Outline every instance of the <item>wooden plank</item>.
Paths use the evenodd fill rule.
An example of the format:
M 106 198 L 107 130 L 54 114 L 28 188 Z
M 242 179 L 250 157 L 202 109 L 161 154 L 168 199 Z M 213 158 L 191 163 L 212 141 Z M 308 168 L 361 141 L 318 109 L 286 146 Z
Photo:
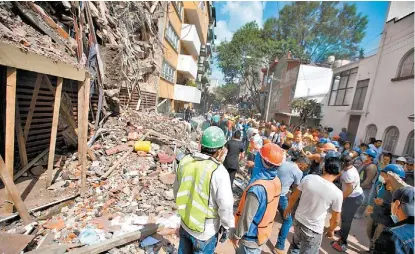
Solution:
M 16 108 L 16 120 L 15 125 L 16 135 L 18 143 L 19 156 L 21 165 L 23 167 L 27 165 L 28 163 L 28 161 L 26 151 L 26 140 L 24 137 L 24 133 L 21 126 L 20 113 L 20 111 L 17 103 Z
M 28 116 L 27 116 L 24 128 L 24 138 L 26 141 L 29 133 L 29 132 L 33 114 L 35 109 L 36 103 L 37 98 L 41 83 L 42 77 L 43 76 L 42 74 L 38 74 L 37 77 L 35 84 L 35 88 L 34 88 L 32 97 L 29 109 Z
M 71 117 L 70 111 L 66 106 L 65 104 L 62 104 L 62 111 L 65 116 L 65 117 L 68 121 L 71 127 L 74 129 L 74 130 L 76 134 L 78 130 L 77 129 L 76 123 L 73 117 L 72 115 Z M 45 76 L 45 80 L 47 85 L 52 93 L 55 94 L 55 89 L 52 84 L 51 82 L 47 76 Z
M 8 44 L 4 42 L 0 42 L 0 64 L 2 65 L 35 72 L 40 73 L 56 76 L 79 81 L 83 81 L 85 78 L 85 69 L 76 67 L 72 65 L 65 63 L 61 61 L 55 61 L 45 56 L 34 53 L 30 51 L 26 52 L 17 47 L 13 45 Z
M 6 187 L 7 190 L 10 194 L 11 198 L 12 199 L 8 201 L 13 201 L 15 207 L 18 212 L 24 223 L 24 224 L 28 224 L 32 222 L 32 220 L 24 203 L 14 183 L 10 173 L 8 171 L 2 157 L 0 155 L 0 175 L 3 182 Z
M 79 114 L 78 117 L 78 159 L 80 164 L 83 165 L 83 161 L 85 160 L 86 162 L 86 156 L 84 152 L 85 147 L 82 142 L 85 140 L 84 135 L 85 132 L 84 127 L 85 126 L 83 123 L 84 119 L 83 114 Z M 84 110 L 85 104 L 85 82 L 78 82 L 78 112 L 82 112 Z M 85 184 L 83 177 L 82 165 L 81 167 L 81 197 L 83 197 L 85 193 L 84 192 Z
M 13 177 L 14 161 L 14 148 L 15 128 L 16 96 L 16 84 L 17 72 L 15 68 L 7 67 L 6 100 L 6 113 L 5 136 L 5 171 L 11 178 Z M 6 213 L 10 213 L 13 211 L 13 207 L 11 204 L 5 203 L 2 210 Z M 6 191 L 6 200 L 10 200 L 13 198 L 7 188 Z
M 53 171 L 54 159 L 56 144 L 57 129 L 58 125 L 59 118 L 59 114 L 61 99 L 61 95 L 63 83 L 63 79 L 62 77 L 58 77 L 54 103 L 54 106 L 52 126 L 50 143 L 49 154 L 48 163 L 47 174 L 46 187 L 50 186 L 52 182 L 52 177 Z
M 31 161 L 24 167 L 21 169 L 14 175 L 13 180 L 15 180 L 17 179 L 29 169 L 40 159 L 47 153 L 48 153 L 49 149 L 48 147 L 47 149 L 43 151 Z
M 103 241 L 99 243 L 84 247 L 68 252 L 68 254 L 94 254 L 101 253 L 121 245 L 125 245 L 126 244 L 151 235 L 163 229 L 165 227 L 162 225 L 154 224 L 146 225 L 143 229 L 125 234 L 120 236 L 114 237 L 108 240 Z
M 80 122 L 82 127 L 78 136 L 78 148 L 81 144 L 82 157 L 81 166 L 81 196 L 83 197 L 86 192 L 86 163 L 87 157 L 86 155 L 88 147 L 87 146 L 88 119 L 89 106 L 90 88 L 90 79 L 91 78 L 87 77 L 81 86 L 84 88 L 79 90 L 83 91 L 84 93 L 79 94 L 78 99 L 78 106 L 79 104 L 78 116 L 81 120 L 78 121 L 78 127 L 79 125 Z M 83 101 L 80 106 L 79 102 Z M 82 129 L 82 134 L 81 132 Z

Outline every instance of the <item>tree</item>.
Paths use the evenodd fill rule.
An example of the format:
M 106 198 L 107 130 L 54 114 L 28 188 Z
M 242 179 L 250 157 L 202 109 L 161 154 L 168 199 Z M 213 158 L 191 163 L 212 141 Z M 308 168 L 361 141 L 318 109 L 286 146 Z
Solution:
M 265 33 L 270 37 L 279 40 L 283 38 L 290 38 L 297 42 L 298 46 L 304 49 L 304 53 L 312 60 L 316 62 L 321 62 L 326 60 L 329 55 L 334 55 L 339 58 L 358 56 L 359 44 L 365 36 L 365 31 L 368 21 L 367 16 L 357 12 L 357 8 L 355 4 L 351 4 L 344 2 L 294 2 L 285 6 L 281 11 L 278 19 L 274 18 L 268 19 L 264 24 Z
M 300 119 L 300 125 L 302 125 L 306 123 L 307 118 L 313 117 L 318 117 L 321 111 L 321 104 L 316 102 L 317 101 L 313 99 L 309 99 L 299 98 L 298 99 L 294 99 L 291 103 L 291 109 L 299 113 Z
M 364 54 L 365 56 L 364 49 L 363 48 L 360 48 L 359 53 L 359 59 L 363 59 L 365 57 Z
M 217 46 L 217 59 L 219 67 L 222 70 L 226 83 L 238 83 L 246 86 L 250 93 L 249 102 L 253 104 L 259 112 L 263 112 L 263 106 L 260 102 L 261 76 L 261 68 L 267 67 L 273 62 L 276 57 L 282 57 L 290 50 L 295 54 L 299 54 L 303 51 L 296 46 L 296 42 L 292 40 L 275 40 L 267 36 L 262 28 L 259 28 L 256 22 L 249 22 L 235 32 L 231 41 L 226 41 Z
M 216 96 L 219 101 L 227 101 L 228 103 L 232 103 L 236 102 L 238 91 L 238 85 L 233 83 L 229 84 L 227 84 L 216 88 L 215 93 Z

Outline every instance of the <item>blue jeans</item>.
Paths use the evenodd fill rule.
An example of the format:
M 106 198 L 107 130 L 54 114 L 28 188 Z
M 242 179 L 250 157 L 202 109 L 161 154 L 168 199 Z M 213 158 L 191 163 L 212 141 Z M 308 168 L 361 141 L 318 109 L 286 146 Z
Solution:
M 236 254 L 260 254 L 262 252 L 260 248 L 249 248 L 243 245 L 244 244 L 239 244 L 239 246 L 236 250 Z
M 280 250 L 284 250 L 285 248 L 285 241 L 288 235 L 290 228 L 292 225 L 292 218 L 291 214 L 286 217 L 288 218 L 284 218 L 283 215 L 284 210 L 287 208 L 288 204 L 288 200 L 287 196 L 280 196 L 278 207 L 279 214 L 281 215 L 283 221 L 282 224 L 281 228 L 279 232 L 277 242 L 275 247 Z
M 180 241 L 179 245 L 178 254 L 209 254 L 214 253 L 218 240 L 218 234 L 215 235 L 208 240 L 205 241 L 199 240 L 195 238 L 191 235 L 184 229 L 181 226 L 179 232 L 180 237 Z

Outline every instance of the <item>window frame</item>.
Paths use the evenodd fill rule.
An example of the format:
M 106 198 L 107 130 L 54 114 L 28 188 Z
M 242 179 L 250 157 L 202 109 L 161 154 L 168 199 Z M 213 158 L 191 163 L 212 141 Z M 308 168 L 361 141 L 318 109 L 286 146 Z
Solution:
M 357 74 L 358 70 L 358 67 L 356 67 L 333 75 L 332 84 L 330 90 L 329 98 L 328 102 L 328 106 L 348 106 L 351 104 L 345 104 L 345 100 L 348 90 L 354 88 L 353 86 L 349 86 L 350 84 L 350 76 L 353 74 Z M 341 104 L 336 104 L 336 103 L 338 99 L 339 91 L 344 91 L 343 98 Z M 336 80 L 336 76 L 340 76 L 340 77 L 339 83 L 337 89 L 333 89 L 334 87 L 334 83 Z M 347 79 L 345 87 L 341 88 L 340 87 L 340 83 L 343 77 Z M 332 105 L 331 102 L 333 92 L 336 92 L 336 97 Z
M 173 84 L 174 84 L 174 81 L 176 73 L 176 69 L 165 59 L 163 59 L 162 68 L 160 76 L 161 77 L 165 80 Z M 165 69 L 164 71 L 165 65 L 171 68 L 170 69 L 170 70 L 173 70 L 172 76 L 170 81 L 170 77 L 165 75 Z
M 352 110 L 363 110 L 364 105 L 365 103 L 365 99 L 369 85 L 370 79 L 365 79 L 363 80 L 358 80 L 356 86 L 356 87 L 353 98 L 352 105 Z M 363 106 L 362 104 L 360 109 L 359 107 L 359 104 L 362 98 L 363 92 L 365 88 L 367 90 L 364 92 L 363 101 Z M 359 87 L 359 83 L 362 84 L 363 82 L 367 82 L 365 86 L 363 86 Z M 355 100 L 357 100 L 357 104 L 355 108 Z M 359 98 L 355 97 L 359 94 Z
M 414 77 L 414 56 L 413 58 L 414 52 L 414 47 L 404 54 L 399 63 L 398 68 L 398 69 L 395 80 L 407 79 L 408 78 Z M 408 59 L 412 59 L 412 66 L 411 73 L 408 75 L 403 76 L 402 73 L 404 65 L 403 67 L 404 62 Z M 410 57 L 411 55 L 412 53 L 412 57 Z
M 369 143 L 369 139 L 372 137 L 376 138 L 377 132 L 378 130 L 376 125 L 374 124 L 370 124 L 368 125 L 367 125 L 366 129 L 364 142 L 367 143 Z M 374 135 L 370 135 L 369 137 L 369 132 L 370 128 L 371 128 L 374 127 L 375 131 L 374 130 Z
M 169 22 L 167 26 L 166 25 L 165 38 L 167 41 L 176 52 L 177 53 L 178 53 L 179 47 L 180 38 L 172 25 L 170 21 Z M 175 47 L 175 44 L 170 37 L 169 32 L 169 28 L 177 38 L 177 44 Z
M 385 129 L 383 137 L 383 148 L 384 152 L 389 152 L 393 154 L 396 148 L 397 142 L 398 144 L 400 132 L 397 126 L 392 126 L 394 125 L 390 126 L 389 126 Z M 392 130 L 396 129 L 397 131 L 396 139 L 394 143 L 391 144 L 391 149 L 385 149 L 389 146 L 388 142 L 392 142 L 388 139 L 388 133 L 392 131 Z
M 414 130 L 413 130 L 409 132 L 407 136 L 406 141 L 403 152 L 403 156 L 405 156 L 409 157 L 414 158 Z M 409 152 L 412 144 L 412 154 L 408 153 L 408 150 Z
M 173 6 L 176 11 L 177 15 L 178 14 L 180 21 L 182 21 L 182 16 L 184 8 L 184 5 L 182 1 L 172 1 Z

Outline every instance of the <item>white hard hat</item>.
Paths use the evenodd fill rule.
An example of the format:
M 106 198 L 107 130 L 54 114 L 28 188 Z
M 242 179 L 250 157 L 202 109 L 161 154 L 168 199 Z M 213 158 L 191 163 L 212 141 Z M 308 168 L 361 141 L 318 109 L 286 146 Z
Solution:
M 396 161 L 400 161 L 406 163 L 407 162 L 405 158 L 401 156 L 402 157 L 398 157 L 396 160 Z

